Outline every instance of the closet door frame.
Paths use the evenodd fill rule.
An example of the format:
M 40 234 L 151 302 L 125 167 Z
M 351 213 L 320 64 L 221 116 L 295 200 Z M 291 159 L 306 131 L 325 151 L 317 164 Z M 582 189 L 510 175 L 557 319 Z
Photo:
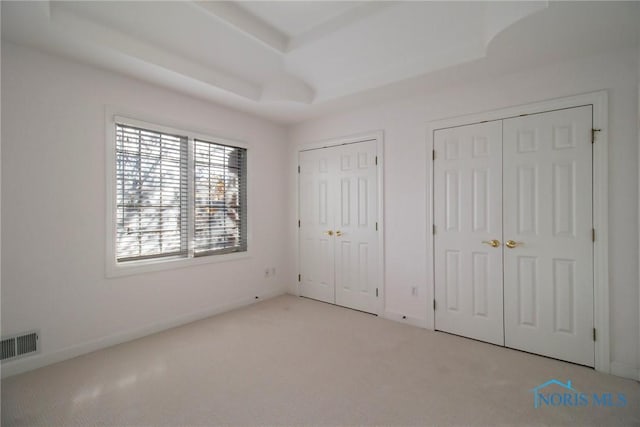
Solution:
M 595 351 L 595 370 L 611 374 L 610 352 L 609 315 L 608 228 L 608 94 L 606 90 L 601 91 L 504 108 L 492 111 L 432 121 L 427 124 L 426 146 L 428 155 L 426 165 L 429 182 L 426 186 L 427 214 L 427 230 L 434 230 L 434 190 L 433 186 L 434 156 L 434 132 L 440 129 L 510 118 L 520 116 L 589 105 L 593 107 L 593 125 L 595 141 L 593 145 L 593 224 L 595 232 L 593 269 L 594 287 L 594 326 L 596 330 Z M 427 275 L 432 282 L 429 288 L 431 292 L 426 309 L 427 328 L 434 330 L 435 320 L 434 298 L 435 292 L 434 267 L 434 244 L 433 231 L 427 234 L 427 253 L 430 254 L 427 260 Z
M 378 265 L 376 270 L 378 277 L 378 300 L 375 314 L 381 317 L 385 316 L 385 272 L 384 249 L 385 245 L 384 238 L 384 150 L 384 132 L 380 130 L 334 138 L 298 145 L 295 150 L 296 161 L 296 189 L 295 193 L 296 219 L 296 266 L 295 287 L 297 296 L 301 296 L 300 267 L 300 230 L 298 221 L 300 217 L 299 180 L 298 170 L 300 153 L 303 151 L 318 149 L 335 147 L 348 144 L 371 141 L 376 140 L 377 176 L 377 204 L 378 230 Z

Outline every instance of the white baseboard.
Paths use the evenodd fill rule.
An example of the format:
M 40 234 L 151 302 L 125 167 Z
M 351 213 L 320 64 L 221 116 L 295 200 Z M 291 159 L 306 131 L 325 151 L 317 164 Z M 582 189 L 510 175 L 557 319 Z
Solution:
M 428 329 L 428 327 L 426 319 L 422 319 L 403 315 L 395 312 L 385 311 L 382 317 L 386 319 L 399 322 L 408 324 L 419 327 Z
M 633 365 L 625 363 L 615 361 L 610 363 L 611 369 L 611 374 L 618 376 L 635 380 L 640 380 L 640 369 Z
M 1 366 L 1 378 L 5 378 L 89 353 L 169 329 L 209 317 L 285 294 L 284 290 L 280 289 L 259 295 L 260 299 L 256 300 L 254 296 L 242 298 L 225 304 L 173 318 L 132 330 L 107 336 L 79 344 L 49 353 L 42 353 L 16 360 L 4 362 Z

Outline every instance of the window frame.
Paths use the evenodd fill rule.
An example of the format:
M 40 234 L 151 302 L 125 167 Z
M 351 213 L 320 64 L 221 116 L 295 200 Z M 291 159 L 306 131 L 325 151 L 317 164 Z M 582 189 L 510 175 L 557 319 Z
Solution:
M 245 142 L 221 136 L 189 130 L 181 126 L 156 124 L 161 122 L 172 123 L 168 120 L 146 119 L 139 119 L 140 114 L 127 114 L 119 113 L 108 106 L 105 113 L 106 147 L 106 255 L 105 276 L 108 278 L 181 268 L 192 266 L 222 262 L 227 262 L 250 258 L 252 245 L 250 200 L 251 201 L 250 169 L 251 151 L 249 145 Z M 118 262 L 116 253 L 117 235 L 117 188 L 116 143 L 116 124 L 120 124 L 165 133 L 187 137 L 189 158 L 187 162 L 188 172 L 188 240 L 193 239 L 194 184 L 193 179 L 194 168 L 192 151 L 194 140 L 199 140 L 216 144 L 238 147 L 246 150 L 246 174 L 245 178 L 246 186 L 245 200 L 246 220 L 246 243 L 247 249 L 243 251 L 202 256 L 193 256 L 193 251 L 189 250 L 187 256 L 173 256 Z

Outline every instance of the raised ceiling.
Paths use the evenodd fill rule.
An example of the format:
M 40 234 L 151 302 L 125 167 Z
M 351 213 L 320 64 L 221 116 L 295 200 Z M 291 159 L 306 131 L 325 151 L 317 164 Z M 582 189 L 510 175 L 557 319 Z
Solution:
M 358 7 L 362 6 L 366 2 L 334 1 L 283 1 L 279 2 L 251 1 L 237 2 L 238 6 L 270 25 L 290 38 L 297 37 L 319 26 L 335 19 Z
M 352 106 L 364 102 L 376 93 L 392 94 L 395 88 L 420 89 L 458 83 L 465 78 L 511 71 L 552 61 L 637 45 L 640 17 L 640 6 L 638 2 L 397 2 L 345 2 L 325 1 L 277 2 L 269 1 L 249 2 L 153 1 L 131 2 L 66 2 L 62 1 L 16 2 L 2 1 L 2 38 L 67 56 L 282 122 L 292 123 L 347 105 Z

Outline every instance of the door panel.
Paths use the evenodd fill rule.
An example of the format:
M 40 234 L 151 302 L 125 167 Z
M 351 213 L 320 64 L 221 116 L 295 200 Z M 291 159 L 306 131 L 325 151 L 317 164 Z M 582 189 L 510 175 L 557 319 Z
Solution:
M 334 274 L 334 246 L 333 237 L 327 233 L 334 229 L 332 200 L 335 192 L 332 182 L 332 176 L 335 172 L 330 153 L 324 150 L 302 151 L 299 156 L 300 168 L 299 182 L 300 242 L 301 294 L 307 297 L 333 303 L 335 302 Z
M 502 345 L 504 345 L 502 287 L 502 246 L 493 247 L 486 243 L 494 239 L 502 242 L 502 126 L 501 121 L 490 122 L 435 131 L 434 144 L 436 155 L 434 166 L 434 216 L 436 228 L 434 239 L 435 273 L 435 297 L 437 304 L 435 315 L 436 329 Z
M 301 152 L 299 185 L 300 197 L 300 248 L 301 292 L 304 296 L 372 313 L 378 313 L 378 233 L 376 229 L 378 194 L 376 157 L 377 145 L 376 140 Z
M 586 106 L 504 120 L 504 238 L 518 243 L 514 248 L 504 247 L 505 340 L 507 346 L 590 366 L 594 366 L 594 346 L 592 338 L 593 317 L 592 168 L 592 152 L 591 139 L 592 117 L 591 106 Z
M 378 287 L 377 273 L 378 261 L 378 234 L 376 230 L 377 212 L 377 167 L 375 162 L 376 152 L 376 141 L 358 143 L 339 146 L 340 155 L 339 170 L 336 178 L 339 183 L 339 191 L 335 239 L 336 245 L 336 304 L 376 314 L 378 299 L 375 292 Z

